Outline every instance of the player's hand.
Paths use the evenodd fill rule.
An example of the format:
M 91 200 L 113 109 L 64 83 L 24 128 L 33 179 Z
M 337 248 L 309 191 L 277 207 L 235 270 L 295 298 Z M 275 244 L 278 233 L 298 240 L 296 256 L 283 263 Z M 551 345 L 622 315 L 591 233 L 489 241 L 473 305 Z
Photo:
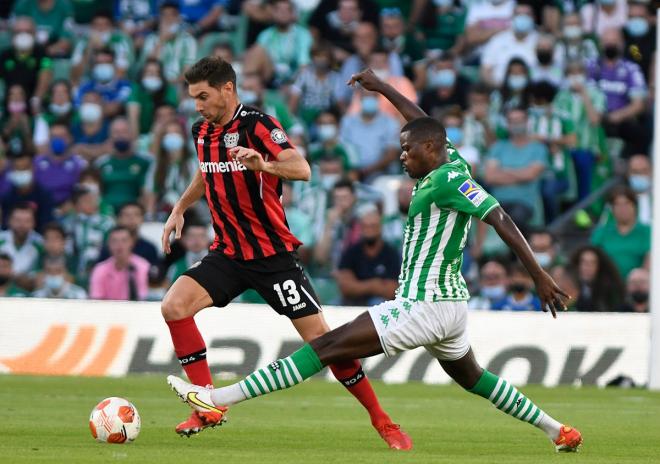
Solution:
M 535 284 L 537 293 L 541 301 L 542 308 L 544 312 L 551 311 L 553 318 L 556 318 L 557 312 L 559 310 L 567 311 L 566 303 L 570 300 L 570 296 L 561 289 L 550 276 L 544 271 L 540 277 L 535 279 Z
M 359 83 L 365 89 L 370 91 L 374 91 L 378 92 L 382 87 L 384 83 L 380 80 L 370 68 L 368 68 L 360 72 L 352 75 L 350 80 L 346 83 L 350 86 L 355 86 L 356 83 Z
M 263 171 L 265 168 L 265 162 L 263 158 L 260 153 L 255 150 L 239 146 L 232 148 L 229 152 L 232 157 L 233 157 L 247 168 L 254 171 Z
M 165 224 L 162 236 L 162 248 L 165 254 L 169 254 L 171 252 L 170 243 L 170 237 L 172 232 L 175 231 L 175 239 L 180 239 L 182 230 L 184 223 L 184 218 L 183 214 L 173 211 L 172 211 Z

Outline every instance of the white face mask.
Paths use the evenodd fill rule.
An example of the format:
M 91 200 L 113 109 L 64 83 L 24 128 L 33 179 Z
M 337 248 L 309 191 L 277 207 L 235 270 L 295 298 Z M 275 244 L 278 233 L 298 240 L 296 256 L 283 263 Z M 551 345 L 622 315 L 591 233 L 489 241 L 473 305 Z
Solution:
M 69 113 L 71 109 L 72 105 L 71 102 L 65 102 L 67 103 L 59 104 L 51 103 L 49 106 L 49 110 L 54 114 L 60 116 L 58 115 L 63 115 Z
M 61 275 L 46 275 L 44 278 L 44 285 L 47 289 L 52 290 L 57 290 L 61 289 L 64 284 L 64 277 Z
M 94 66 L 93 70 L 93 74 L 94 78 L 102 82 L 109 82 L 114 78 L 115 72 L 114 66 L 110 63 L 99 63 Z
M 161 78 L 157 76 L 145 76 L 141 81 L 146 90 L 150 92 L 155 92 L 161 89 L 163 84 Z
M 6 175 L 11 183 L 18 188 L 26 187 L 32 183 L 33 175 L 32 170 L 18 170 L 14 171 L 11 171 Z
M 324 142 L 335 138 L 337 134 L 337 127 L 333 124 L 319 124 L 318 129 L 319 139 Z
M 101 106 L 95 103 L 88 102 L 82 104 L 80 108 L 80 116 L 82 121 L 88 123 L 92 123 L 97 122 L 101 119 L 102 115 L 102 110 Z
M 535 252 L 534 255 L 535 258 L 541 267 L 546 268 L 552 264 L 552 257 L 550 253 L 544 252 Z
M 176 133 L 168 133 L 163 137 L 162 144 L 164 149 L 171 152 L 180 150 L 184 145 L 184 139 L 180 134 Z
M 12 42 L 17 51 L 21 52 L 25 52 L 29 51 L 33 48 L 35 40 L 31 33 L 24 32 L 20 32 L 14 36 Z

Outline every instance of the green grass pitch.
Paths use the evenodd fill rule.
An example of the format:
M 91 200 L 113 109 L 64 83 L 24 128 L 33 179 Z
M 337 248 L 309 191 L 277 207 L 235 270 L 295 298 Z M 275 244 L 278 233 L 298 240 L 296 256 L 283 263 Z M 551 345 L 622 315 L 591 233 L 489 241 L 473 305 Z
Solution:
M 415 443 L 413 451 L 405 453 L 389 451 L 370 425 L 366 413 L 338 384 L 314 380 L 292 389 L 238 405 L 230 410 L 228 423 L 189 439 L 177 437 L 173 426 L 190 412 L 167 387 L 164 376 L 134 376 L 120 379 L 1 376 L 0 382 L 0 461 L 4 463 L 83 463 L 104 462 L 133 463 L 324 463 L 507 463 L 660 463 L 660 394 L 637 390 L 553 388 L 527 387 L 522 390 L 549 413 L 578 427 L 583 433 L 585 445 L 578 454 L 557 454 L 542 432 L 497 411 L 485 400 L 466 393 L 456 386 L 430 386 L 417 383 L 394 385 L 374 384 L 385 408 L 411 435 Z M 142 431 L 136 442 L 129 445 L 107 445 L 94 442 L 88 428 L 88 415 L 97 402 L 107 396 L 122 396 L 136 404 L 142 419 Z

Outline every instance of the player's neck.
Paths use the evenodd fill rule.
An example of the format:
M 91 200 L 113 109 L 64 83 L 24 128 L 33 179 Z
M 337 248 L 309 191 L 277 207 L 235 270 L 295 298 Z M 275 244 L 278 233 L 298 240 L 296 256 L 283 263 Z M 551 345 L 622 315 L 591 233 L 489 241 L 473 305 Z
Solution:
M 228 105 L 225 113 L 218 122 L 219 126 L 223 126 L 230 122 L 233 118 L 240 103 L 237 98 L 232 98 Z

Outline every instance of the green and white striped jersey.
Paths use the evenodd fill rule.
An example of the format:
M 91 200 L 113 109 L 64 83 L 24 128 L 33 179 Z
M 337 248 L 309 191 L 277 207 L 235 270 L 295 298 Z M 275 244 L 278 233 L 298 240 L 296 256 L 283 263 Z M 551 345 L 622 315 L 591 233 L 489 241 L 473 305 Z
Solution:
M 450 161 L 418 180 L 413 190 L 406 227 L 404 233 L 403 254 L 397 297 L 420 301 L 465 300 L 469 299 L 469 292 L 460 271 L 462 264 L 462 252 L 467 240 L 472 215 L 482 220 L 490 212 L 500 204 L 471 178 L 469 165 L 449 142 L 447 148 Z

